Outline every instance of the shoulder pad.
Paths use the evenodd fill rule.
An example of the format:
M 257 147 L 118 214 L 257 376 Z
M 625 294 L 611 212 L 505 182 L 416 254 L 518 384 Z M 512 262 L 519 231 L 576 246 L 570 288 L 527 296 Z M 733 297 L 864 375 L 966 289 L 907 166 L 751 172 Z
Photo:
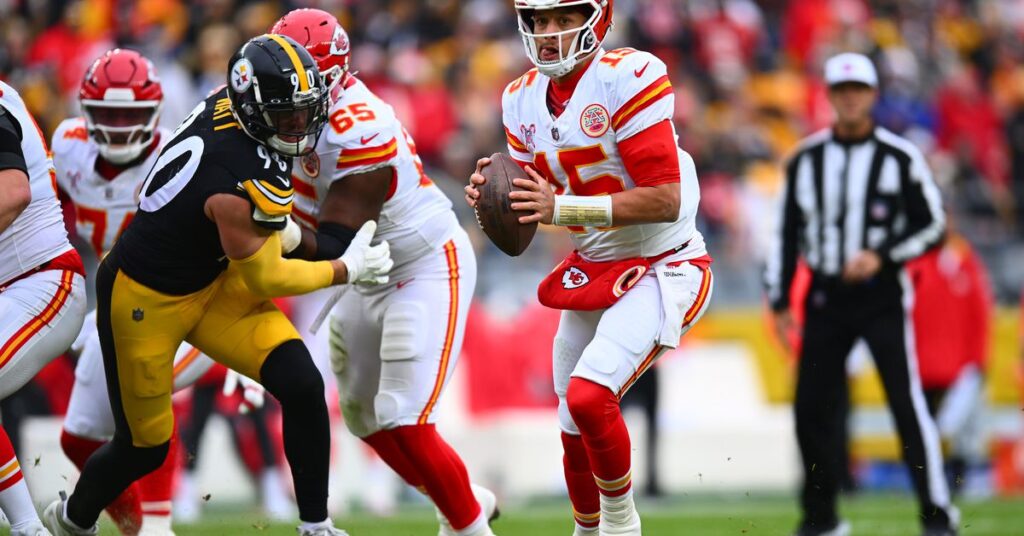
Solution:
M 82 118 L 69 118 L 61 122 L 55 130 L 52 138 L 51 145 L 54 152 L 60 152 L 67 147 L 69 143 L 78 142 L 88 142 L 89 138 L 84 119 Z
M 239 188 L 244 191 L 257 210 L 254 213 L 254 219 L 260 220 L 259 216 L 269 219 L 276 219 L 283 218 L 290 214 L 294 196 L 294 192 L 290 179 L 278 180 L 258 179 L 245 180 L 239 183 Z

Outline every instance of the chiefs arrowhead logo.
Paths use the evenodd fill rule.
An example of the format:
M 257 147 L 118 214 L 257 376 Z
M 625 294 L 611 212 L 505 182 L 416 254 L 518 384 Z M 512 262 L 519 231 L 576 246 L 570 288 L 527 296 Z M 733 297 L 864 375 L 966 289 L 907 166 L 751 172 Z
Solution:
M 575 267 L 570 267 L 563 273 L 562 280 L 563 288 L 570 290 L 582 287 L 589 283 L 589 277 L 581 270 Z

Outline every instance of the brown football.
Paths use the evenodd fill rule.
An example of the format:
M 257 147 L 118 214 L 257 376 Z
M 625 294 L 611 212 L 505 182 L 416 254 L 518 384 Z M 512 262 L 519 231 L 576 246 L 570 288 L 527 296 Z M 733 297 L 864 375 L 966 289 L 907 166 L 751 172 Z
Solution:
M 483 168 L 481 173 L 487 181 L 477 188 L 480 193 L 476 207 L 476 218 L 483 231 L 499 249 L 511 256 L 518 256 L 527 248 L 537 230 L 537 223 L 520 224 L 517 218 L 531 213 L 526 211 L 513 211 L 510 207 L 512 202 L 508 195 L 512 191 L 524 190 L 512 184 L 512 179 L 529 177 L 512 158 L 503 153 L 496 153 L 490 157 L 491 163 Z

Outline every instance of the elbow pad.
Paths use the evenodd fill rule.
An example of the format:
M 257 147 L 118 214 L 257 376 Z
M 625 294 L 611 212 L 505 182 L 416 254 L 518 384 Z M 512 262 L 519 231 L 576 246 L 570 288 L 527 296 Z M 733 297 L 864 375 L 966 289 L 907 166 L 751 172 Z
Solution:
M 329 261 L 320 261 L 312 262 L 294 259 L 282 259 L 280 239 L 277 233 L 273 233 L 257 251 L 245 259 L 233 260 L 250 290 L 256 295 L 268 298 L 299 295 L 330 286 L 333 280 L 334 270 Z
M 320 222 L 316 234 L 317 249 L 313 260 L 332 260 L 337 259 L 343 255 L 351 243 L 357 232 L 356 230 L 341 224 L 330 222 Z

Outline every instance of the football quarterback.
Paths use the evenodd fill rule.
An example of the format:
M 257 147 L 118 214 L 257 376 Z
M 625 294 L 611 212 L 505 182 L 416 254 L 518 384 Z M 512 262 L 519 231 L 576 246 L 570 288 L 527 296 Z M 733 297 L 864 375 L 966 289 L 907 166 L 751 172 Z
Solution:
M 515 0 L 519 28 L 527 54 L 536 67 L 508 85 L 501 98 L 508 152 L 533 180 L 515 179 L 514 184 L 527 191 L 511 191 L 512 209 L 530 212 L 519 220 L 565 226 L 576 249 L 542 282 L 537 294 L 543 305 L 563 310 L 553 346 L 553 367 L 564 453 L 564 469 L 578 535 L 641 535 L 641 522 L 632 497 L 629 435 L 618 402 L 631 385 L 704 314 L 712 290 L 711 260 L 694 222 L 700 195 L 693 159 L 678 146 L 673 122 L 674 94 L 665 64 L 652 54 L 630 48 L 606 50 L 601 46 L 612 26 L 613 0 Z M 485 180 L 480 171 L 490 160 L 481 158 L 466 190 L 466 201 L 474 207 Z

